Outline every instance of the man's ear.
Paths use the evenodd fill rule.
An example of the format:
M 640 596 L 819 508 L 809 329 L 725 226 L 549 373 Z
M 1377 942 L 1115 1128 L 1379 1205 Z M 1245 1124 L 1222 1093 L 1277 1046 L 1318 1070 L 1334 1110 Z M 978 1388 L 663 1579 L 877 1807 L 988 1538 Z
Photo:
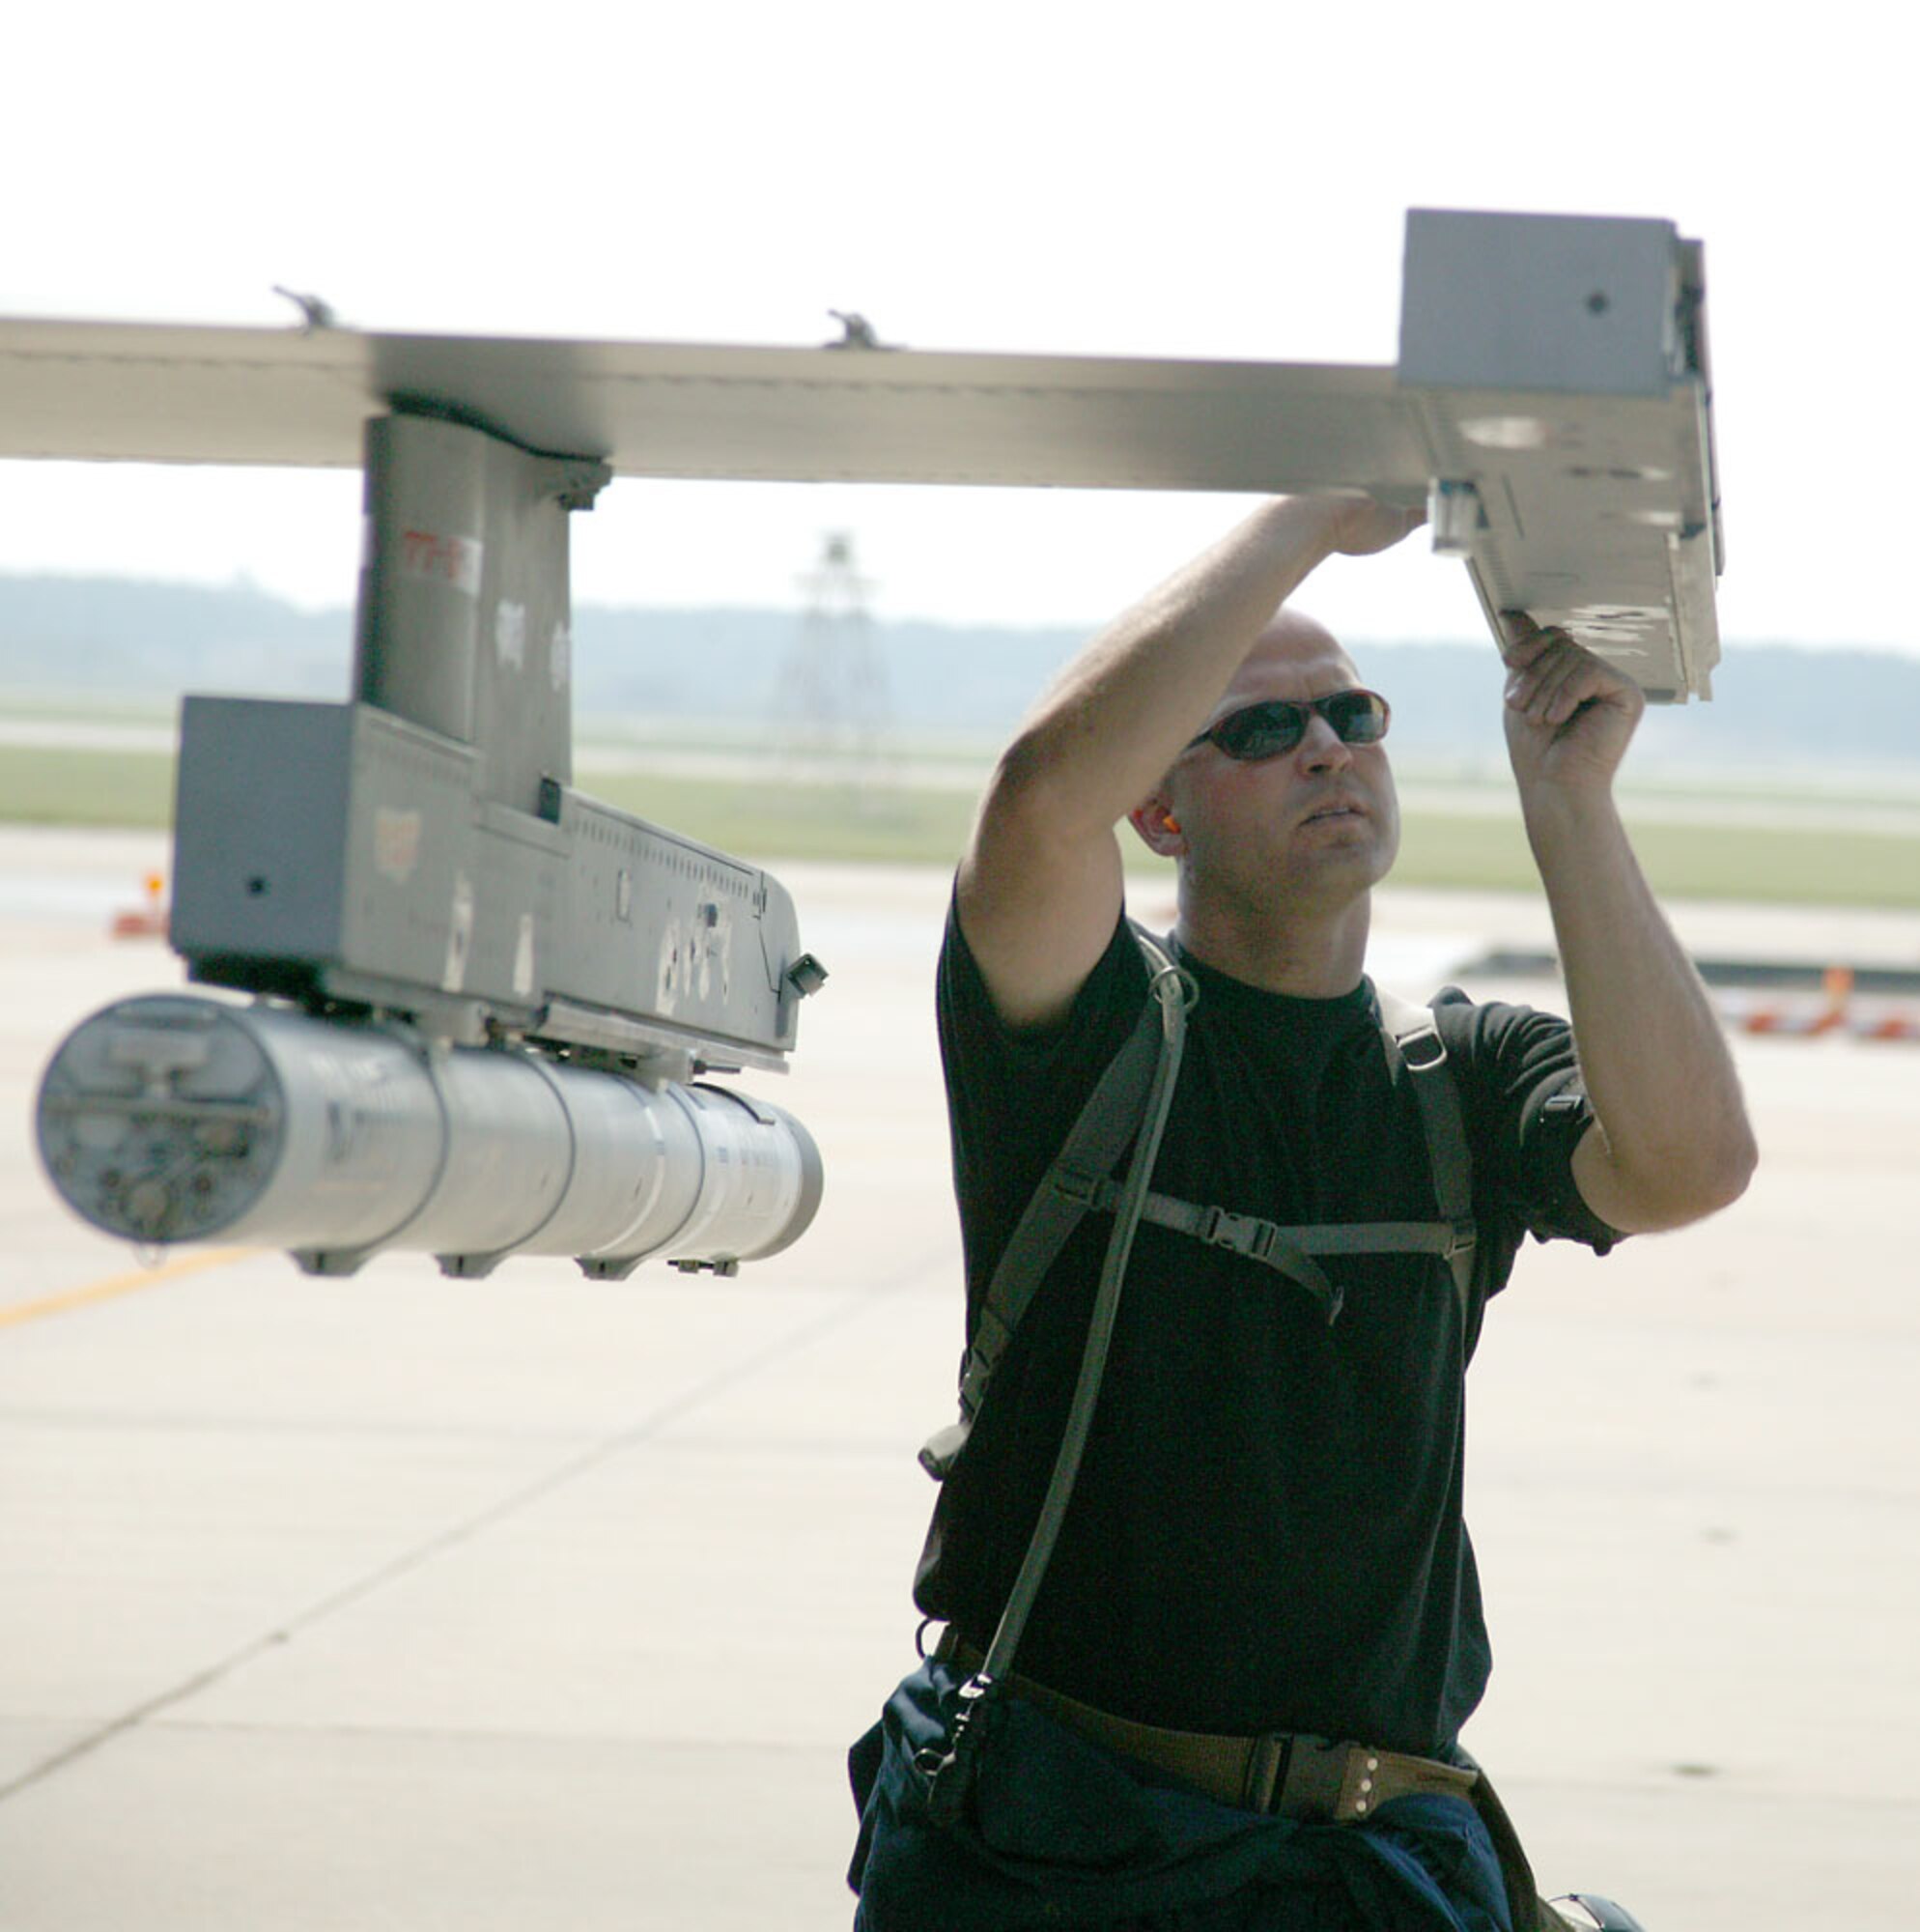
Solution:
M 1154 793 L 1128 813 L 1128 820 L 1144 844 L 1161 857 L 1175 858 L 1187 852 L 1187 842 L 1180 824 L 1163 794 Z

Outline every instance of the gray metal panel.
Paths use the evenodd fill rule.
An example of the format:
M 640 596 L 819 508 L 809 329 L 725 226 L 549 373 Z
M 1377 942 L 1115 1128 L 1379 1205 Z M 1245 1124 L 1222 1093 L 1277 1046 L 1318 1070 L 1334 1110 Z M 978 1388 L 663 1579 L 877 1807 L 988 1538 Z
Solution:
M 597 470 L 583 487 L 587 500 L 606 473 L 595 467 L 536 456 L 467 427 L 430 417 L 403 414 L 375 418 L 367 428 L 367 544 L 358 603 L 353 691 L 360 699 L 478 749 L 480 796 L 532 814 L 540 809 L 543 780 L 563 783 L 571 777 L 572 650 L 567 511 L 561 500 L 585 468 Z
M 484 895 L 476 838 L 474 792 L 480 757 L 472 749 L 366 704 L 337 706 L 352 722 L 352 767 L 333 835 L 342 841 L 343 917 L 335 946 L 320 956 L 342 984 L 355 976 L 438 989 L 452 997 L 470 996 L 475 913 Z
M 365 527 L 352 691 L 354 697 L 465 744 L 475 744 L 475 670 L 481 656 L 481 597 L 487 543 L 487 472 L 494 440 L 451 424 L 421 417 L 381 416 L 367 423 L 363 501 Z
M 177 783 L 170 934 L 175 949 L 189 960 L 222 953 L 283 961 L 333 956 L 339 944 L 343 888 L 340 830 L 346 810 L 351 761 L 351 717 L 341 706 L 196 696 L 184 700 Z
M 1422 418 L 1434 474 L 1472 481 L 1486 524 L 1472 547 L 1471 569 L 1490 620 L 1502 610 L 1524 610 L 1541 623 L 1562 623 L 1661 700 L 1706 696 L 1720 654 L 1713 602 L 1712 511 L 1702 463 L 1701 403 L 1691 386 L 1673 400 L 1579 397 L 1483 390 L 1423 395 Z
M 241 985 L 273 983 L 292 969 L 350 967 L 398 981 L 438 986 L 446 979 L 453 880 L 472 875 L 473 753 L 368 707 L 277 700 L 188 697 L 184 708 L 175 834 L 172 944 L 205 977 Z
M 565 940 L 547 974 L 548 991 L 567 1001 L 624 1013 L 650 1015 L 697 1037 L 754 1040 L 786 1049 L 795 1044 L 797 1002 L 783 978 L 800 952 L 797 923 L 786 893 L 762 871 L 590 798 L 568 792 L 561 821 L 577 841 L 568 882 L 571 898 L 558 935 Z
M 773 1064 L 795 1044 L 797 1000 L 783 978 L 801 949 L 790 898 L 764 871 L 566 789 L 559 825 L 476 798 L 476 753 L 369 705 L 188 698 L 183 727 L 172 941 L 202 978 L 247 987 L 290 986 L 308 975 L 336 996 L 426 1012 L 439 1000 L 461 1002 L 551 1038 L 635 1053 L 644 1045 L 625 1023 L 639 1015 L 656 1024 L 652 1035 L 709 1059 Z M 556 1003 L 570 1017 L 539 1022 Z
M 1406 386 L 1550 391 L 1585 395 L 1665 396 L 1681 370 L 1676 314 L 1680 276 L 1680 241 L 1671 222 L 1415 210 L 1407 217 L 1398 374 Z

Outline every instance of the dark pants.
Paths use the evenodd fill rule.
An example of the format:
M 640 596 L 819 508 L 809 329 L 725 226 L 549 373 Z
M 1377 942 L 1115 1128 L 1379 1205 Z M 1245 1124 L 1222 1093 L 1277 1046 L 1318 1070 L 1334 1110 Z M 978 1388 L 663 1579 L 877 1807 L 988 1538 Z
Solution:
M 1465 1799 L 1419 1795 L 1393 1801 L 1365 1826 L 1316 1824 L 1239 1810 L 1172 1785 L 1072 1734 L 1016 1696 L 997 1700 L 968 1805 L 958 1823 L 937 1827 L 927 1813 L 928 1777 L 913 1762 L 923 1747 L 945 1753 L 959 1677 L 946 1665 L 929 1661 L 900 1685 L 849 1759 L 861 1828 L 848 1879 L 860 1896 L 856 1932 L 1019 1932 L 1026 1927 L 1098 1927 L 1113 1932 L 1512 1932 L 1499 1863 L 1485 1827 Z

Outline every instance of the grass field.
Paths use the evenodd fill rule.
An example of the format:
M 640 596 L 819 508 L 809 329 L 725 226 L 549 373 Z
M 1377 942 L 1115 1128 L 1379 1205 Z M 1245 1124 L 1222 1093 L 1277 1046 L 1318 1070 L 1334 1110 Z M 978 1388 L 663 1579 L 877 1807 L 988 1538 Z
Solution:
M 629 810 L 754 861 L 833 859 L 947 865 L 957 857 L 972 814 L 972 797 L 958 790 L 752 781 L 594 768 L 589 751 L 580 779 L 582 788 Z M 1920 909 L 1920 815 L 1909 830 L 1880 818 L 1853 827 L 1830 801 L 1817 824 L 1751 823 L 1751 813 L 1713 823 L 1695 799 L 1683 813 L 1652 797 L 1624 807 L 1646 868 L 1659 892 L 1672 896 Z M 0 822 L 154 828 L 170 821 L 174 760 L 161 753 L 0 746 Z M 1407 814 L 1397 882 L 1412 886 L 1525 890 L 1536 878 L 1516 812 L 1487 807 L 1485 794 L 1462 791 L 1453 808 L 1443 790 L 1426 794 Z
M 163 827 L 172 823 L 174 758 L 163 753 L 0 745 L 0 822 L 109 827 Z

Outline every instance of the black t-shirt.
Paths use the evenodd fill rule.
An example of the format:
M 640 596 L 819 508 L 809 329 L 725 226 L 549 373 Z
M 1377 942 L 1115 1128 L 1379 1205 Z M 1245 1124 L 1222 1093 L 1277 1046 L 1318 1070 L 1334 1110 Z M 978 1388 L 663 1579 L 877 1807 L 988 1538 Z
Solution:
M 1067 1518 L 1018 1655 L 1018 1671 L 1135 1721 L 1210 1732 L 1299 1731 L 1431 1753 L 1452 1740 L 1482 1693 L 1490 1660 L 1471 1546 L 1461 1517 L 1464 1374 L 1486 1296 L 1504 1285 L 1524 1233 L 1579 1239 L 1603 1252 L 1616 1236 L 1587 1210 L 1569 1176 L 1570 1151 L 1589 1121 L 1567 1025 L 1524 1007 L 1473 1005 L 1454 993 L 1436 1009 L 1472 1146 L 1479 1260 L 1465 1325 L 1449 1267 L 1428 1255 L 1329 1258 L 1346 1304 L 1332 1327 L 1312 1296 L 1255 1262 L 1147 1223 L 1139 1228 L 1091 1434 Z M 1153 1183 L 1157 1192 L 1286 1224 L 1436 1219 L 1424 1130 L 1410 1087 L 1391 1078 L 1369 983 L 1332 1001 L 1272 995 L 1181 955 L 1200 989 Z M 968 1334 L 1003 1244 L 1103 1068 L 1137 1022 L 1147 972 L 1124 921 L 1060 1026 L 1038 1033 L 1010 1031 L 997 1017 L 956 920 L 950 916 L 937 990 L 968 1278 Z M 1061 1436 L 1112 1217 L 1092 1213 L 1068 1240 L 1002 1361 L 964 1455 L 943 1488 L 915 1587 L 919 1606 L 985 1645 L 1025 1551 Z

